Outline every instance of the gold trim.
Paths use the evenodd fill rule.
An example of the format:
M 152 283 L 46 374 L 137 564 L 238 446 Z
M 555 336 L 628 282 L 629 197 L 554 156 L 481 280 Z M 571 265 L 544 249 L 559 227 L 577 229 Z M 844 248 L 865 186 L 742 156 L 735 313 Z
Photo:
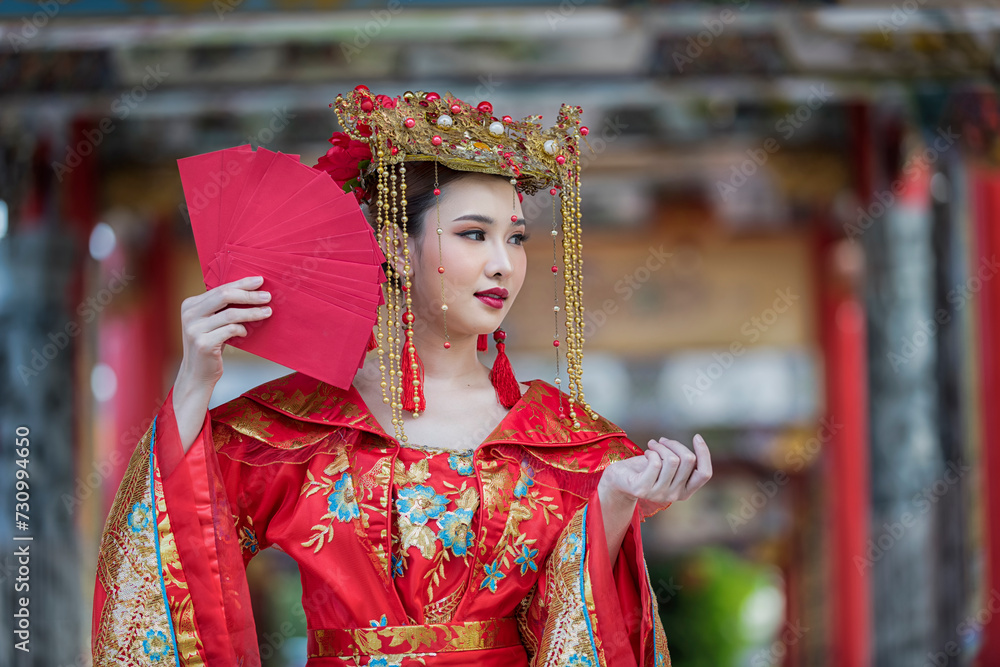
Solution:
M 369 655 L 398 654 L 421 652 L 451 652 L 502 648 L 521 644 L 516 617 L 504 617 L 463 623 L 448 623 L 343 629 L 312 629 L 309 638 L 309 657 L 355 657 Z

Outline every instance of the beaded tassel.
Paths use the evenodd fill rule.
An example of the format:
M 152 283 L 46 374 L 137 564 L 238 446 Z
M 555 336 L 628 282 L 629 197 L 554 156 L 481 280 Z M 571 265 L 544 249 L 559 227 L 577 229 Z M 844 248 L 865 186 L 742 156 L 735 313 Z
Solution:
M 497 343 L 497 355 L 489 376 L 497 394 L 498 401 L 506 408 L 512 408 L 521 397 L 519 384 L 514 374 L 508 358 L 505 353 L 505 342 L 506 334 L 501 328 L 494 332 L 494 338 Z

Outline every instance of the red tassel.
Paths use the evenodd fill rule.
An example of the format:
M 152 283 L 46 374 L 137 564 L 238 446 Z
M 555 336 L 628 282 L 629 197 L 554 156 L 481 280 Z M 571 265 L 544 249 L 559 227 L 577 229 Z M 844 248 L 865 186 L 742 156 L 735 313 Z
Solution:
M 403 385 L 402 402 L 404 410 L 408 412 L 423 412 L 426 408 L 424 393 L 424 377 L 423 366 L 411 339 L 407 337 L 403 352 L 404 363 L 402 368 L 403 374 L 402 379 Z M 414 371 L 412 366 L 414 362 L 418 365 L 417 374 L 420 383 L 415 392 L 413 387 Z M 404 322 L 409 313 L 408 310 L 404 315 Z
M 477 351 L 482 352 L 487 350 L 488 346 L 488 338 L 487 334 L 479 334 L 477 340 Z
M 521 397 L 521 391 L 508 358 L 505 353 L 505 345 L 504 341 L 506 334 L 500 328 L 493 334 L 497 344 L 497 355 L 490 373 L 490 379 L 496 391 L 498 400 L 505 408 L 512 408 Z
M 369 341 L 367 345 L 366 352 L 376 349 L 378 347 L 378 343 L 375 334 L 374 329 L 371 333 Z

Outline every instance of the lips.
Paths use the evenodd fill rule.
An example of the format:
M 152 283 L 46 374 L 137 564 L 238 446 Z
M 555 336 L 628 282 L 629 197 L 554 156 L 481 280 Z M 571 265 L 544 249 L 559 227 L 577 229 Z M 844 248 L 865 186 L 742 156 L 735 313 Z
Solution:
M 490 296 L 495 298 L 506 299 L 508 296 L 508 290 L 501 288 L 491 288 L 491 289 L 475 293 L 475 296 Z

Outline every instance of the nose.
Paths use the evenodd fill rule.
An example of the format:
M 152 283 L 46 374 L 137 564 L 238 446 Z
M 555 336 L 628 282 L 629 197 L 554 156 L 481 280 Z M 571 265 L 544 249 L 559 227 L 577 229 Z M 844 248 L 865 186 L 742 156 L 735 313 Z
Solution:
M 485 272 L 488 276 L 504 278 L 509 276 L 513 270 L 513 265 L 507 243 L 500 242 L 490 243 L 490 254 L 485 268 Z

